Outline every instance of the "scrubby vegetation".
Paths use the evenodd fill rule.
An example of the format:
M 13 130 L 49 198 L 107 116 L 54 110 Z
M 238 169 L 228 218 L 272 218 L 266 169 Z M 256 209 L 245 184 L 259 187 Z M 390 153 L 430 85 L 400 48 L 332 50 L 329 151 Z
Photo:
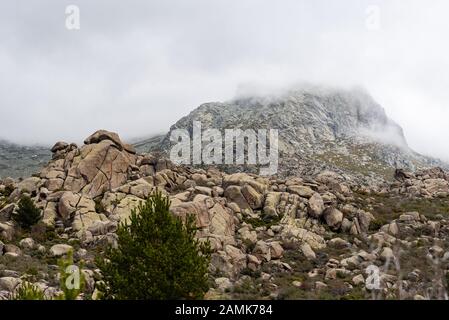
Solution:
M 435 219 L 439 214 L 443 217 L 449 217 L 449 198 L 436 198 L 432 199 L 420 198 L 408 198 L 392 195 L 366 195 L 359 192 L 356 196 L 356 203 L 362 208 L 371 207 L 373 215 L 378 219 L 380 223 L 384 224 L 389 221 L 396 219 L 403 213 L 410 212 L 418 212 L 431 219 Z
M 23 195 L 18 203 L 18 207 L 17 212 L 13 215 L 13 219 L 19 224 L 22 229 L 29 230 L 34 225 L 41 219 L 41 210 L 36 207 L 33 202 L 29 196 Z
M 58 261 L 60 285 L 61 292 L 57 295 L 53 297 L 46 296 L 44 291 L 36 285 L 26 281 L 22 282 L 14 291 L 9 298 L 12 300 L 48 300 L 52 299 L 59 300 L 74 300 L 78 299 L 85 288 L 85 278 L 81 270 L 81 268 L 75 265 L 73 259 L 73 253 L 69 252 L 67 256 L 62 258 Z M 35 264 L 28 264 L 28 268 L 25 273 L 28 280 L 33 280 L 33 274 L 40 272 Z M 16 262 L 20 264 L 20 261 Z
M 45 300 L 45 294 L 40 288 L 33 284 L 27 282 L 23 282 L 16 290 L 16 292 L 11 296 L 11 300 Z
M 170 201 L 159 193 L 156 193 L 132 212 L 128 223 L 123 224 L 117 229 L 118 241 L 118 246 L 107 250 L 103 259 L 98 260 L 104 279 L 105 285 L 102 289 L 105 298 L 110 299 L 199 299 L 203 297 L 208 288 L 207 269 L 208 271 L 210 247 L 208 243 L 201 243 L 195 239 L 196 228 L 192 217 L 188 217 L 184 224 L 180 218 L 172 216 L 169 211 Z

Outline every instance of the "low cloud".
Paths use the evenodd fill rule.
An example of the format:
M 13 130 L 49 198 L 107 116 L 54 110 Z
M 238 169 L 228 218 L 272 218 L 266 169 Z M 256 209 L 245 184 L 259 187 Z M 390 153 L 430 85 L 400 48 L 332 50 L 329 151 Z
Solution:
M 449 4 L 446 0 L 423 1 L 378 0 L 308 1 L 286 0 L 281 3 L 265 0 L 225 1 L 196 0 L 187 2 L 182 0 L 154 1 L 83 0 L 63 1 L 40 0 L 36 1 L 3 1 L 0 5 L 0 109 L 1 113 L 0 138 L 22 143 L 52 143 L 60 139 L 79 142 L 99 127 L 116 131 L 127 139 L 164 132 L 177 120 L 204 102 L 230 100 L 256 82 L 259 87 L 280 88 L 301 82 L 347 86 L 364 86 L 386 110 L 387 114 L 404 128 L 409 145 L 417 151 L 449 159 L 449 150 L 442 138 L 449 134 L 447 123 L 449 96 L 446 86 L 449 81 L 449 46 L 445 40 L 449 32 L 446 16 Z M 78 32 L 65 29 L 65 7 L 70 4 L 80 7 L 81 28 Z M 369 7 L 378 8 L 378 26 L 372 27 Z

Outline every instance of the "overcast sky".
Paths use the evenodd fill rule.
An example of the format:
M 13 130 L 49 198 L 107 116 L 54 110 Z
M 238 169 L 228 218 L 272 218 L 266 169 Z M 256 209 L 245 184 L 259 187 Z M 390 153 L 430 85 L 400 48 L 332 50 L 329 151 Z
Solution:
M 16 0 L 0 1 L 0 138 L 22 143 L 52 143 L 57 140 L 80 141 L 97 129 L 102 128 L 119 132 L 125 139 L 166 132 L 171 124 L 204 102 L 229 100 L 249 85 L 279 87 L 302 81 L 346 86 L 363 85 L 386 110 L 389 116 L 403 127 L 410 145 L 420 152 L 449 159 L 449 148 L 445 139 L 449 137 L 449 0 L 387 0 L 383 1 L 347 0 L 284 0 L 280 1 L 246 0 L 161 0 L 157 1 L 75 0 Z M 80 30 L 67 30 L 65 9 L 67 5 L 77 5 L 80 10 Z

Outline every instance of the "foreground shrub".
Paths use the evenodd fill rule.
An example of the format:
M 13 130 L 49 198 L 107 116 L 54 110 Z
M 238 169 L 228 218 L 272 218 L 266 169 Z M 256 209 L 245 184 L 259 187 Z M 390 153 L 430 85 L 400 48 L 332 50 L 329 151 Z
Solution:
M 38 287 L 32 284 L 27 282 L 24 282 L 18 286 L 14 294 L 12 294 L 11 299 L 12 300 L 45 300 L 45 296 L 43 291 Z
M 10 296 L 9 300 L 75 300 L 79 298 L 85 287 L 85 278 L 80 268 L 75 265 L 73 259 L 73 253 L 71 250 L 66 256 L 58 260 L 59 272 L 60 277 L 59 277 L 61 293 L 53 297 L 46 297 L 44 291 L 37 286 L 29 282 L 22 282 L 14 291 Z
M 13 218 L 23 229 L 30 230 L 32 226 L 36 224 L 41 218 L 41 210 L 36 207 L 33 202 L 29 196 L 23 195 L 19 201 L 18 208 L 17 212 L 13 214 Z
M 6 186 L 5 186 L 4 190 L 0 191 L 0 195 L 4 196 L 5 197 L 9 197 L 12 193 L 14 191 L 14 187 L 10 185 Z
M 128 223 L 121 224 L 117 230 L 118 240 L 118 248 L 109 248 L 98 263 L 104 278 L 104 286 L 101 290 L 107 299 L 202 299 L 208 288 L 207 273 L 210 255 L 210 243 L 201 243 L 195 239 L 196 229 L 193 216 L 189 216 L 184 223 L 169 212 L 170 201 L 160 193 L 156 193 L 132 212 Z

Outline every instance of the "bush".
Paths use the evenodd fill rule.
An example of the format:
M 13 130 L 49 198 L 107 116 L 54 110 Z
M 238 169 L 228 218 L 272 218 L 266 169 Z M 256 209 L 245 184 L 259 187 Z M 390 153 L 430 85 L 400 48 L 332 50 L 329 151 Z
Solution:
M 11 296 L 11 300 L 45 300 L 45 296 L 43 291 L 38 287 L 32 284 L 27 282 L 23 282 L 16 290 L 16 292 Z
M 372 221 L 369 227 L 369 230 L 372 231 L 376 231 L 380 230 L 382 226 L 388 223 L 389 222 L 385 219 L 376 218 L 374 221 Z
M 0 192 L 0 196 L 1 195 L 5 197 L 9 197 L 12 193 L 14 191 L 14 187 L 13 187 L 10 185 L 6 186 L 5 186 L 4 190 Z
M 36 207 L 33 202 L 29 196 L 24 195 L 20 199 L 17 212 L 13 214 L 13 218 L 23 229 L 30 230 L 32 226 L 36 224 L 41 218 L 41 210 Z
M 104 282 L 104 286 L 100 289 L 106 299 L 160 300 L 167 299 L 202 299 L 208 288 L 208 282 L 207 273 L 210 256 L 210 243 L 201 243 L 195 239 L 196 229 L 193 216 L 188 216 L 184 224 L 179 218 L 173 216 L 169 211 L 170 204 L 169 199 L 156 192 L 145 202 L 140 204 L 137 210 L 132 210 L 129 222 L 120 225 L 117 231 L 118 239 L 118 244 L 116 248 L 110 248 L 106 250 L 104 258 L 98 260 L 98 264 L 102 272 Z
M 17 288 L 9 297 L 10 300 L 77 300 L 84 289 L 86 281 L 83 273 L 81 270 L 83 266 L 78 267 L 74 265 L 73 256 L 73 252 L 71 251 L 66 255 L 68 256 L 58 260 L 59 271 L 60 277 L 59 277 L 61 293 L 53 297 L 46 297 L 44 291 L 37 286 L 29 282 L 22 282 Z M 26 272 L 28 275 L 39 272 L 39 269 L 33 265 L 28 268 Z M 21 263 L 27 266 L 26 261 Z
M 98 213 L 104 213 L 105 211 L 105 209 L 102 203 L 102 197 L 100 196 L 94 199 L 95 205 L 95 211 Z

